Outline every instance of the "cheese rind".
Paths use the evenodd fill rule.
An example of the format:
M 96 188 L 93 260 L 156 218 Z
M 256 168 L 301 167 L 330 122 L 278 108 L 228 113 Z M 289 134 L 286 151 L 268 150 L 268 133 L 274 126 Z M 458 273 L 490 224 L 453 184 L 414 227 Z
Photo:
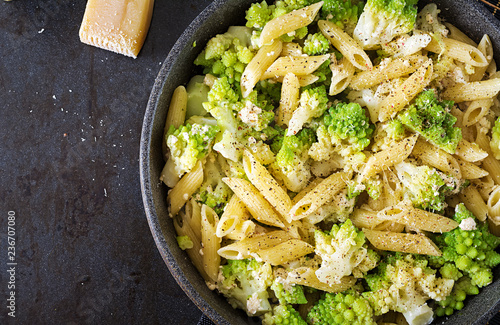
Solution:
M 149 27 L 153 10 L 154 0 L 88 0 L 85 12 L 79 34 L 81 42 L 128 56 L 136 58 L 144 43 Z

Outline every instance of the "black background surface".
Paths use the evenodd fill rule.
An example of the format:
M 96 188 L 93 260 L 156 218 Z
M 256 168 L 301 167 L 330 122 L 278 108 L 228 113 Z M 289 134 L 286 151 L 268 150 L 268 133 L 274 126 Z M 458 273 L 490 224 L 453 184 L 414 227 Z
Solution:
M 150 31 L 137 60 L 80 43 L 78 33 L 85 8 L 86 1 L 48 0 L 15 0 L 10 2 L 0 2 L 0 317 L 0 324 L 197 324 L 201 314 L 173 279 L 156 248 L 145 217 L 140 190 L 138 160 L 141 129 L 145 108 L 157 73 L 174 42 L 197 14 L 209 4 L 208 0 L 156 1 Z M 7 211 L 14 211 L 16 216 L 16 318 L 7 317 Z

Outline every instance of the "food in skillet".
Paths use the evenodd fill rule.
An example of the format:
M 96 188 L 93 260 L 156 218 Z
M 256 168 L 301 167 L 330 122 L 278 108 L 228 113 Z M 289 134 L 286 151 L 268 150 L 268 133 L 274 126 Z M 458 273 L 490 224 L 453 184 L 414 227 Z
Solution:
M 465 299 L 493 281 L 492 270 L 500 261 L 497 251 L 500 215 L 500 107 L 497 97 L 500 87 L 490 40 L 486 34 L 478 45 L 451 24 L 441 21 L 436 4 L 428 4 L 418 13 L 415 0 L 328 1 L 290 0 L 253 3 L 246 13 L 246 26 L 231 26 L 228 31 L 211 39 L 195 61 L 201 74 L 193 77 L 187 86 L 178 86 L 173 95 L 165 126 L 164 154 L 167 160 L 160 179 L 171 189 L 168 194 L 169 211 L 177 231 L 179 246 L 186 251 L 210 288 L 221 292 L 235 308 L 242 308 L 248 315 L 261 317 L 264 324 L 356 324 L 395 323 L 428 324 L 437 316 L 449 315 L 463 308 Z

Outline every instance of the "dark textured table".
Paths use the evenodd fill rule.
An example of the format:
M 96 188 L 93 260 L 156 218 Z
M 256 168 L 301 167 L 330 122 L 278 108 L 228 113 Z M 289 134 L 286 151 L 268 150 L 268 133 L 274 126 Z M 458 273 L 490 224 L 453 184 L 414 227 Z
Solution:
M 140 190 L 138 162 L 140 133 L 145 109 L 154 80 L 171 46 L 196 15 L 209 4 L 208 0 L 156 1 L 150 30 L 142 51 L 136 60 L 79 43 L 78 32 L 85 8 L 85 1 L 52 0 L 14 0 L 10 2 L 0 1 L 0 309 L 0 324 L 197 324 L 201 314 L 176 283 L 163 262 L 152 238 L 144 213 Z M 8 317 L 11 294 L 15 293 L 15 318 Z M 9 210 L 13 217 L 15 225 L 9 230 Z M 13 283 L 8 271 L 14 267 L 15 279 Z M 8 254 L 8 247 L 15 247 L 15 256 Z M 7 236 L 14 231 L 15 244 Z

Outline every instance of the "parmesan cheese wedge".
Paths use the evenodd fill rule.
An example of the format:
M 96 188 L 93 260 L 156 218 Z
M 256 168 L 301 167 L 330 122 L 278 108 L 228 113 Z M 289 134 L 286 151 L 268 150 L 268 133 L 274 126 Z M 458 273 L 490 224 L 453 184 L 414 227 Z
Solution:
M 79 34 L 81 42 L 128 56 L 136 58 L 139 52 L 142 47 L 148 31 L 152 15 L 154 0 L 88 0 L 85 12 Z

